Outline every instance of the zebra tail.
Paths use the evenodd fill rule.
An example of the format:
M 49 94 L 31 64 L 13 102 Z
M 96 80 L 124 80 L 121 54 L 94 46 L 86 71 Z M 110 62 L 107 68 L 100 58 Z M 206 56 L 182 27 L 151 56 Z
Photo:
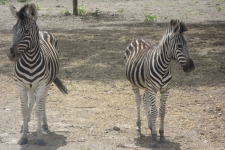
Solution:
M 57 77 L 56 77 L 54 81 L 54 83 L 63 94 L 68 94 L 68 90 L 67 89 L 60 79 Z

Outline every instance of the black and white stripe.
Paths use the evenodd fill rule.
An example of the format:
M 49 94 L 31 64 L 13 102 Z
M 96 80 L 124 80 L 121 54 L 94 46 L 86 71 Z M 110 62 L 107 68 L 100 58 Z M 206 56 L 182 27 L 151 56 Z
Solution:
M 9 59 L 14 62 L 13 73 L 14 71 L 14 79 L 16 82 L 20 97 L 21 101 L 21 109 L 23 117 L 23 124 L 21 130 L 23 134 L 21 138 L 18 143 L 20 145 L 28 143 L 27 137 L 28 127 L 28 123 L 30 119 L 30 115 L 35 101 L 36 101 L 36 106 L 37 128 L 37 144 L 41 146 L 46 144 L 45 143 L 42 136 L 41 123 L 43 120 L 43 124 L 42 126 L 44 130 L 48 130 L 45 106 L 47 95 L 48 90 L 51 83 L 54 82 L 59 89 L 65 94 L 67 94 L 67 90 L 60 80 L 57 76 L 59 69 L 59 56 L 57 42 L 53 35 L 47 32 L 40 31 L 36 23 L 37 17 L 37 12 L 36 7 L 33 3 L 29 5 L 26 5 L 21 8 L 20 11 L 17 11 L 14 6 L 10 5 L 10 10 L 16 19 L 17 17 L 17 22 L 13 28 L 14 33 L 13 38 L 12 45 L 9 50 L 8 55 Z
M 159 130 L 161 143 L 165 140 L 164 133 L 164 121 L 166 100 L 168 96 L 169 85 L 172 78 L 171 69 L 171 61 L 176 59 L 183 68 L 184 72 L 191 72 L 194 68 L 194 64 L 189 54 L 189 50 L 187 46 L 187 42 L 183 36 L 183 32 L 187 30 L 185 24 L 177 20 L 171 20 L 169 26 L 158 45 L 151 40 L 146 39 L 142 38 L 135 39 L 128 45 L 125 53 L 126 61 L 126 76 L 132 85 L 133 93 L 134 91 L 137 107 L 137 130 L 140 135 L 141 131 L 141 125 L 140 112 L 141 96 L 138 88 L 145 88 L 144 101 L 144 106 L 146 113 L 148 121 L 148 125 L 152 132 L 152 147 L 156 147 L 156 136 L 157 134 L 155 125 L 158 111 L 156 107 L 156 94 L 158 90 L 161 94 L 159 111 L 160 119 L 160 128 Z M 149 109 L 151 104 L 151 110 Z

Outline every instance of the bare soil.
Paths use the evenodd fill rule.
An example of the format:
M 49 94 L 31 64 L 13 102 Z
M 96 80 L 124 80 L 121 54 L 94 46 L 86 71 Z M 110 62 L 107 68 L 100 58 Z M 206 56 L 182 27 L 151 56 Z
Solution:
M 72 13 L 72 0 L 37 0 L 33 2 L 40 5 L 38 22 L 39 28 L 52 33 L 58 40 L 61 56 L 59 77 L 63 80 L 69 91 L 69 95 L 63 95 L 56 87 L 52 85 L 47 102 L 47 114 L 50 131 L 43 134 L 47 146 L 41 147 L 36 146 L 36 122 L 34 112 L 31 117 L 29 139 L 29 144 L 21 146 L 16 144 L 21 135 L 19 132 L 22 118 L 20 110 L 20 104 L 12 76 L 11 63 L 7 58 L 6 53 L 11 44 L 12 34 L 12 28 L 16 21 L 9 11 L 8 4 L 12 4 L 18 8 L 25 4 L 10 0 L 6 5 L 0 5 L 0 85 L 0 116 L 1 120 L 0 129 L 0 150 L 14 150 L 18 149 L 25 150 L 69 150 L 73 149 L 80 150 L 105 150 L 124 149 L 145 150 L 150 149 L 151 137 L 147 124 L 144 109 L 142 109 L 142 137 L 137 137 L 135 133 L 136 119 L 136 106 L 130 84 L 125 77 L 124 54 L 127 44 L 137 37 L 144 37 L 152 39 L 157 42 L 161 39 L 170 19 L 180 19 L 188 25 L 189 29 L 185 34 L 189 44 L 190 52 L 195 64 L 196 69 L 189 74 L 182 73 L 182 68 L 174 61 L 172 69 L 174 75 L 172 85 L 167 104 L 167 112 L 165 120 L 165 126 L 166 144 L 158 144 L 158 149 L 184 150 L 188 149 L 193 150 L 201 149 L 212 150 L 225 150 L 225 144 L 225 33 L 225 2 L 221 0 L 173 0 L 169 1 L 159 0 L 110 0 L 79 0 L 79 6 L 85 6 L 90 15 L 71 16 L 64 16 L 61 12 L 66 9 Z M 150 24 L 144 24 L 144 18 L 151 13 L 157 16 L 157 22 Z M 96 11 L 97 7 L 100 15 L 94 16 L 90 14 Z

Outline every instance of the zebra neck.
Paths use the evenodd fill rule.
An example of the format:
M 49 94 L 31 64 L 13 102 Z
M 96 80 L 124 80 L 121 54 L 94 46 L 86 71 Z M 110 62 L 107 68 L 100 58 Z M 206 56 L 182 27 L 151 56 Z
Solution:
M 153 56 L 152 56 L 155 60 L 155 66 L 162 74 L 166 74 L 170 69 L 170 65 L 172 58 L 171 60 L 170 54 L 169 54 L 167 49 L 168 49 L 166 44 L 162 44 L 164 45 L 158 45 L 153 53 Z
M 38 46 L 33 49 L 31 49 L 26 52 L 22 55 L 22 60 L 31 66 L 35 65 L 36 64 L 40 61 L 41 58 L 42 60 L 42 55 L 43 55 L 41 50 L 39 46 Z

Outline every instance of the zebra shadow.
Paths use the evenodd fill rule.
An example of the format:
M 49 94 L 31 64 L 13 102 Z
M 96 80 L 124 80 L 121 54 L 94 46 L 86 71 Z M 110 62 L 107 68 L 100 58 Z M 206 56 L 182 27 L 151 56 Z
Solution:
M 180 143 L 173 142 L 169 141 L 167 137 L 164 138 L 166 138 L 166 142 L 164 143 L 159 143 L 159 137 L 156 138 L 158 139 L 157 142 L 158 140 L 157 144 L 157 148 L 153 148 L 155 149 L 166 150 L 178 150 L 182 149 L 179 147 L 181 146 Z M 136 146 L 140 147 L 149 148 L 147 149 L 152 149 L 151 147 L 151 143 L 152 139 L 151 135 L 146 136 L 142 134 L 140 135 L 142 136 L 139 136 L 135 138 L 134 137 L 135 144 Z
M 46 131 L 47 132 L 43 132 L 43 135 L 45 142 L 46 145 L 45 146 L 41 146 L 41 147 L 36 144 L 36 139 L 37 135 L 36 132 L 32 132 L 28 134 L 28 144 L 22 145 L 20 150 L 57 150 L 58 148 L 63 146 L 67 144 L 66 139 L 67 138 L 63 135 L 61 135 L 66 133 L 58 134 L 56 132 Z

